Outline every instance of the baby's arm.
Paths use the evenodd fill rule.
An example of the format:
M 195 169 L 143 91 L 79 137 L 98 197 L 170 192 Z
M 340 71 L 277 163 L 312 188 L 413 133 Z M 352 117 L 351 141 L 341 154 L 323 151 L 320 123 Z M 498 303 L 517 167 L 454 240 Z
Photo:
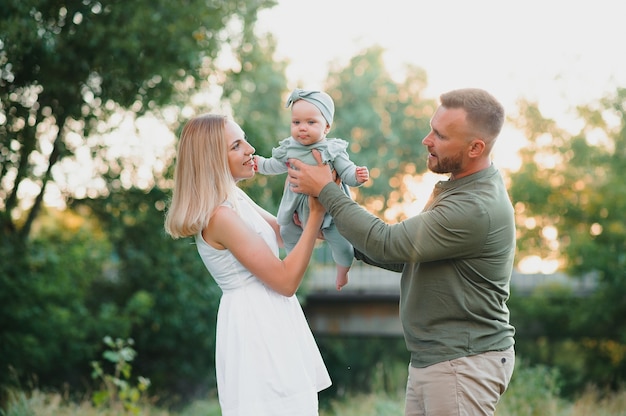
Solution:
M 275 175 L 282 174 L 287 172 L 287 167 L 284 161 L 277 159 L 273 157 L 267 158 L 258 155 L 254 155 L 255 167 L 255 171 L 261 174 L 266 175 Z
M 357 166 L 355 171 L 356 177 L 357 182 L 361 184 L 362 184 L 369 180 L 369 171 L 367 167 L 365 166 Z
M 367 167 L 363 166 L 358 166 L 350 160 L 348 154 L 345 152 L 336 156 L 332 162 L 333 166 L 337 173 L 337 174 L 346 185 L 352 187 L 356 187 L 360 186 L 369 179 L 369 171 Z

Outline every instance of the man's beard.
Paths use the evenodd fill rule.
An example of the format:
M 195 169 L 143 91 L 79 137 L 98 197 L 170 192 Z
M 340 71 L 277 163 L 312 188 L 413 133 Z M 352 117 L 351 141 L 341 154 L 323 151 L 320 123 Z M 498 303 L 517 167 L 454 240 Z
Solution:
M 441 160 L 438 156 L 435 160 L 436 164 L 432 167 L 430 162 L 427 167 L 433 172 L 439 174 L 444 174 L 457 172 L 461 170 L 463 157 L 462 152 L 460 152 L 455 155 L 451 157 L 441 158 Z

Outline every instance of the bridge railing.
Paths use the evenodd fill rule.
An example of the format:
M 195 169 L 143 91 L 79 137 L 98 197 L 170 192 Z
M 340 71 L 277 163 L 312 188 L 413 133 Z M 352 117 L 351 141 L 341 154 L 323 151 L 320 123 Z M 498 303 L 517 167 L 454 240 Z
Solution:
M 341 294 L 357 294 L 375 296 L 399 296 L 400 278 L 401 274 L 376 267 L 355 260 L 349 274 L 349 284 L 342 289 Z M 545 274 L 538 273 L 534 274 L 523 273 L 514 269 L 511 280 L 511 289 L 512 295 L 528 295 L 541 288 L 556 287 L 562 287 L 567 288 L 577 295 L 584 296 L 592 293 L 597 284 L 597 276 L 593 274 L 580 277 L 572 277 L 563 273 Z M 325 243 L 315 249 L 313 260 L 304 284 L 309 294 L 326 295 L 338 294 L 335 288 L 335 266 L 329 249 Z

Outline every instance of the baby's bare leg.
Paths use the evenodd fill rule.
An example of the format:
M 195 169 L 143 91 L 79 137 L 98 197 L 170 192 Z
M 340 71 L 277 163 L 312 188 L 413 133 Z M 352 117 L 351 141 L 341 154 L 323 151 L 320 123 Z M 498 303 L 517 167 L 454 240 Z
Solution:
M 348 272 L 350 268 L 350 267 L 338 265 L 336 267 L 337 272 L 336 279 L 336 289 L 339 290 L 347 284 L 349 279 L 348 278 Z

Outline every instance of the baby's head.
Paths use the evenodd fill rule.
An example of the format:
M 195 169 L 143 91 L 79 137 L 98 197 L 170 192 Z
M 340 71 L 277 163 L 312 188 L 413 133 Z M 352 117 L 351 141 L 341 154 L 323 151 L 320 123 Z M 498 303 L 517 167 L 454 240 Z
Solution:
M 334 114 L 334 103 L 331 97 L 324 92 L 311 90 L 295 89 L 290 95 L 287 100 L 286 107 L 289 107 L 299 100 L 307 101 L 317 107 L 326 121 L 329 127 L 332 125 Z

